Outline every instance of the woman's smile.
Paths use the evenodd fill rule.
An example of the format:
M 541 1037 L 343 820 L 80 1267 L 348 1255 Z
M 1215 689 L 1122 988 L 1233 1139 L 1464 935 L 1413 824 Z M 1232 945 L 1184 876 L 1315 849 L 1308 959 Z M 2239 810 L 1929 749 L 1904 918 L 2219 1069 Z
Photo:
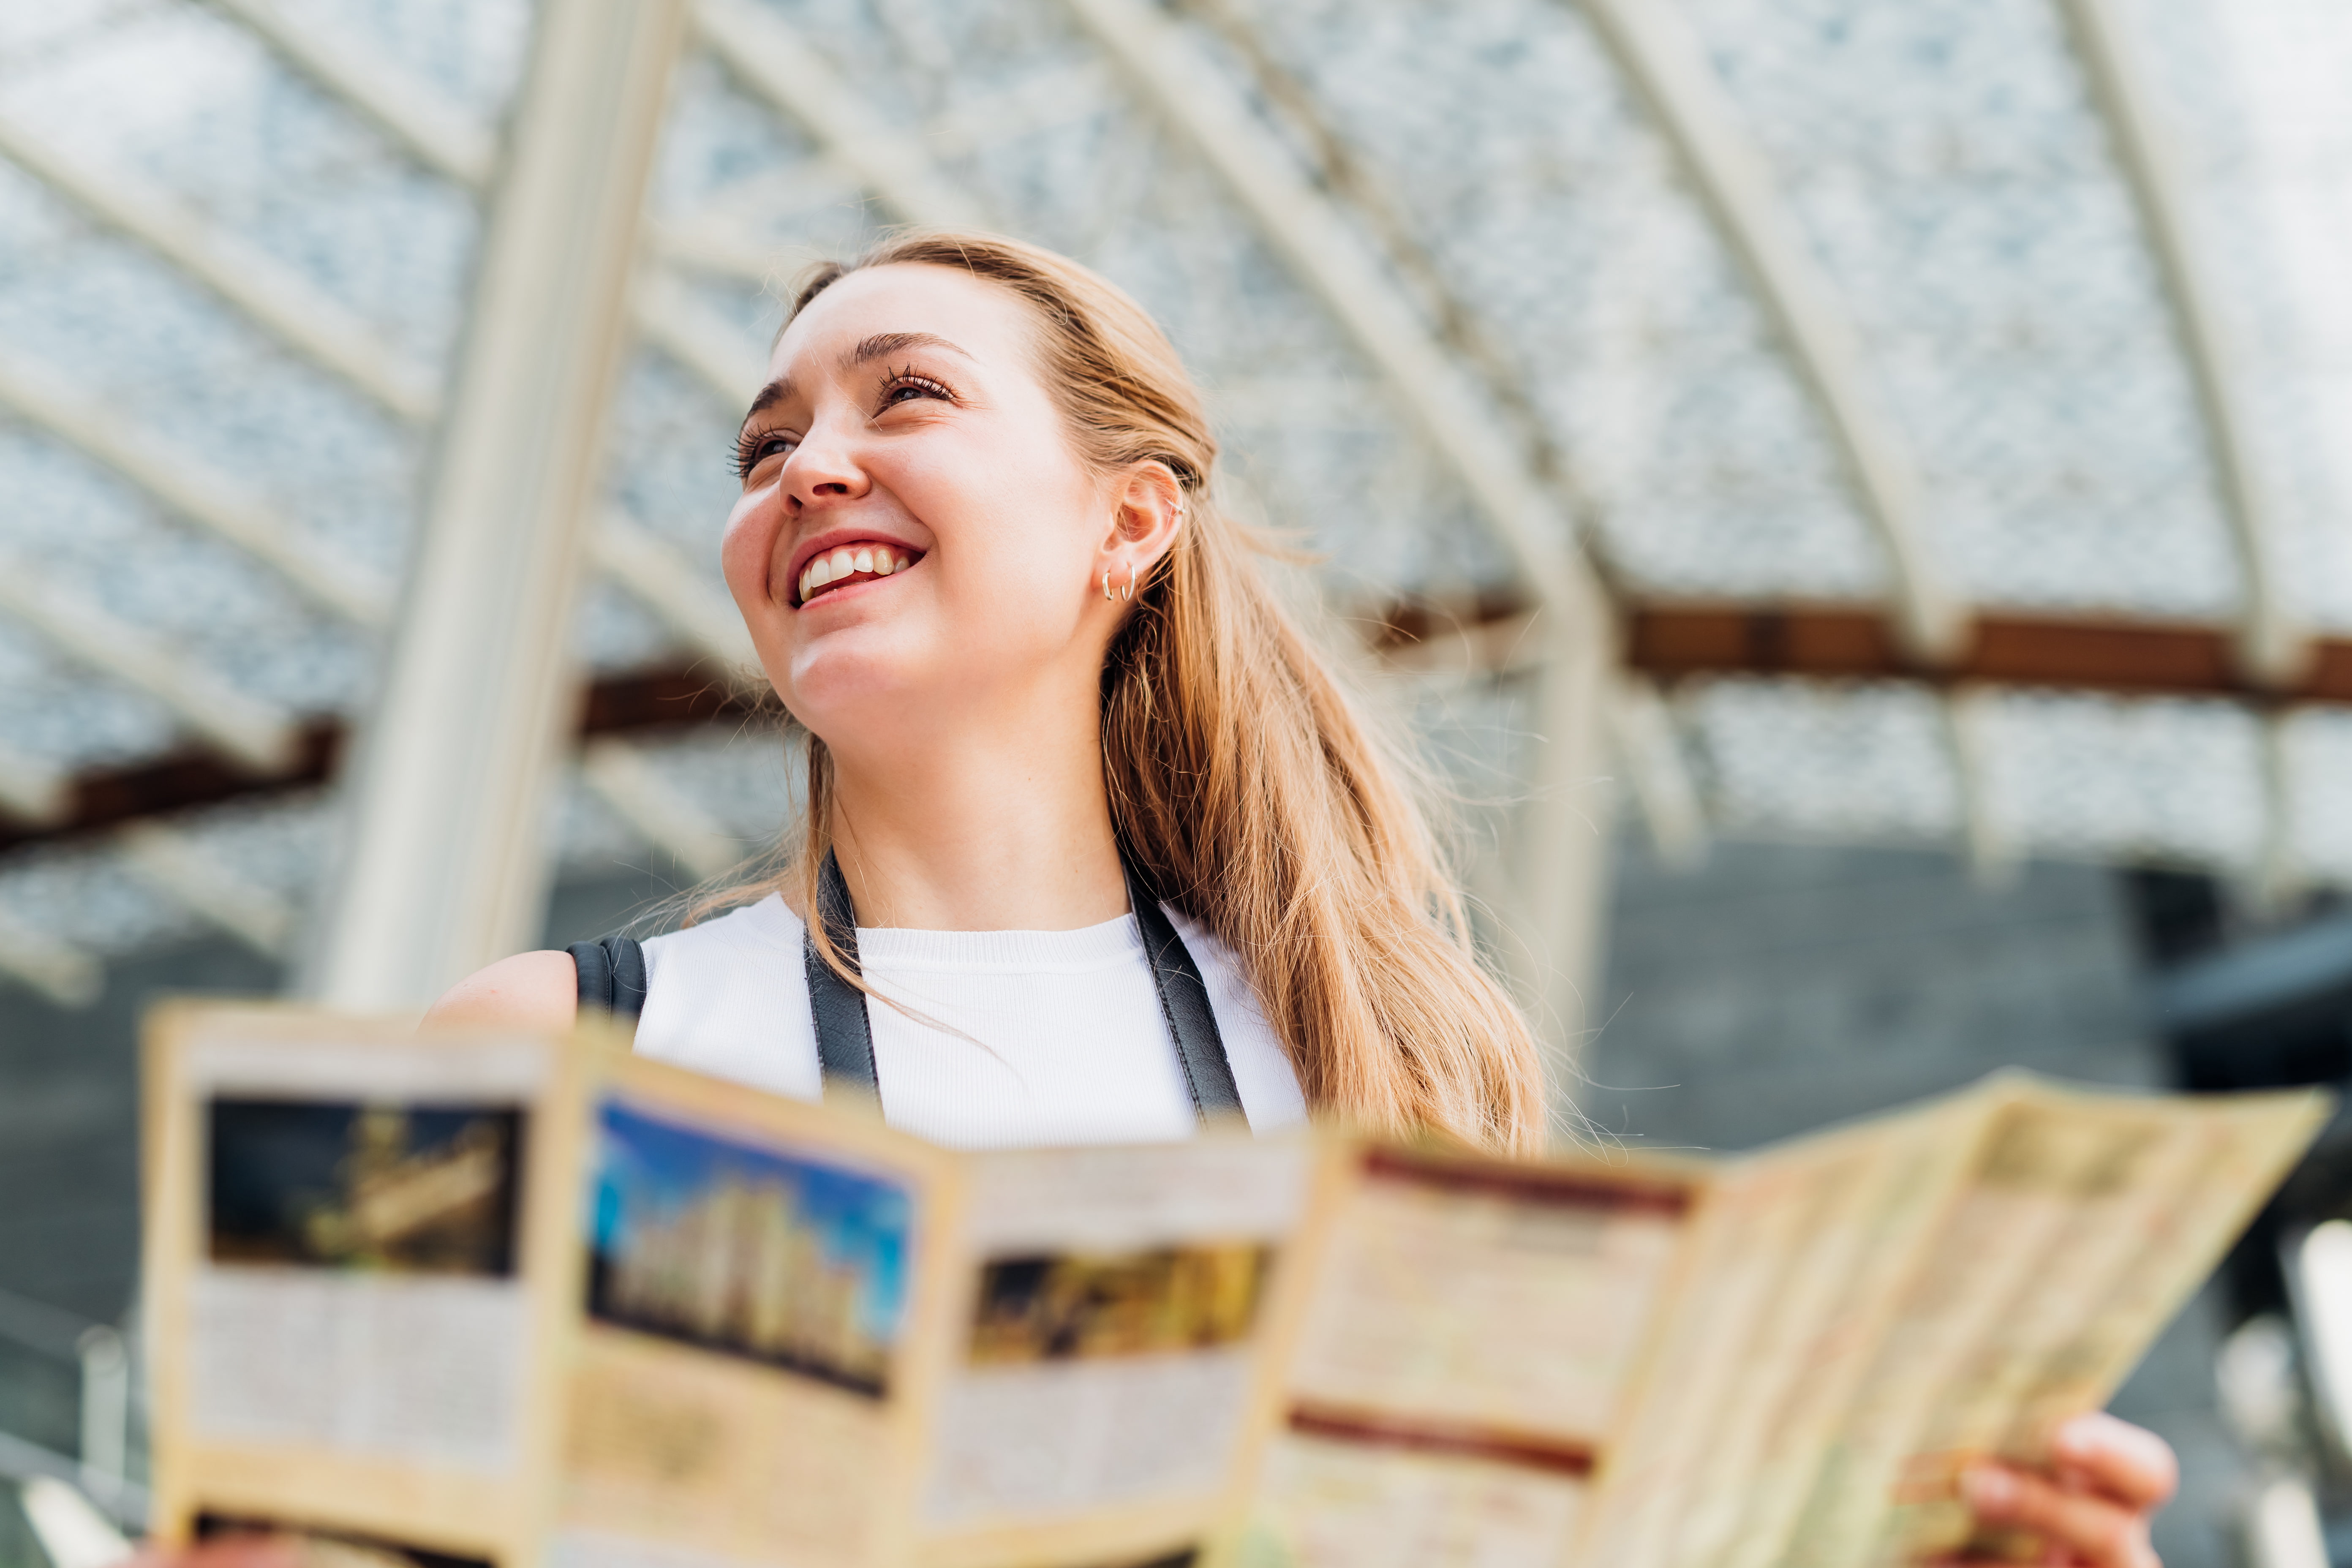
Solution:
M 793 598 L 794 608 L 804 607 L 815 599 L 854 586 L 873 583 L 911 568 L 921 557 L 921 552 L 877 540 L 862 540 L 813 552 L 801 568 Z

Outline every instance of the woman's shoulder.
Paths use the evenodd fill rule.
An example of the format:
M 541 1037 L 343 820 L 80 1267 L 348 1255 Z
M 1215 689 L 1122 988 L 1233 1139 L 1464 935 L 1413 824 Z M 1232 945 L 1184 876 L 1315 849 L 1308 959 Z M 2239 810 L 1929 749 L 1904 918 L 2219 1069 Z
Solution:
M 648 990 L 635 1036 L 638 1053 L 795 1098 L 814 1099 L 821 1093 L 821 1078 L 803 966 L 802 921 L 780 897 L 773 894 L 729 912 L 645 942 Z
M 698 922 L 645 941 L 649 966 L 685 953 L 719 955 L 729 951 L 769 952 L 780 947 L 797 952 L 803 937 L 803 921 L 779 894 L 773 893 Z
M 570 1027 L 576 1016 L 578 987 L 577 968 L 568 952 L 531 951 L 499 960 L 457 983 L 433 1005 L 423 1020 L 424 1026 L 509 1026 L 538 1029 Z

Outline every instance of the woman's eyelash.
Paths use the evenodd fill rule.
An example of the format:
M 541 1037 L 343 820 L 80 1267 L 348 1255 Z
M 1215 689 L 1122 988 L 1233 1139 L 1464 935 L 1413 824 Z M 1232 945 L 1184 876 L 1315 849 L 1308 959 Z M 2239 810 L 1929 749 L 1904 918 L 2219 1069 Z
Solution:
M 738 437 L 730 457 L 730 463 L 740 483 L 744 480 L 761 459 L 765 446 L 781 436 L 782 432 L 771 431 L 755 432 L 746 431 Z
M 936 396 L 951 402 L 955 400 L 955 393 L 943 384 L 929 376 L 919 374 L 908 367 L 891 373 L 880 394 L 882 405 L 887 407 L 898 391 L 912 390 Z

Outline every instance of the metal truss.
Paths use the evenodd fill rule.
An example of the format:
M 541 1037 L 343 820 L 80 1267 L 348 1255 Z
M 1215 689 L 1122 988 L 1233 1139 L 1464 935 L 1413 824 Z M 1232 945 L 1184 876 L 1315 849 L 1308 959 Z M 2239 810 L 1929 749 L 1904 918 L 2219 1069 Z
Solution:
M 219 680 L 184 657 L 19 558 L 0 570 L 0 608 L 21 620 L 75 661 L 126 683 L 160 701 L 188 727 L 242 764 L 265 773 L 287 766 L 296 752 L 298 736 L 292 715 Z
M 117 837 L 122 864 L 184 907 L 234 936 L 264 957 L 283 961 L 289 954 L 299 914 L 289 900 L 236 877 L 230 868 L 186 830 L 151 820 L 132 826 Z
M 2247 678 L 2264 685 L 2291 684 L 2307 670 L 2313 653 L 2311 636 L 2290 605 L 2282 578 L 2275 499 L 2253 439 L 2243 371 L 2192 204 L 2188 179 L 2136 38 L 2115 0 L 2057 0 L 2138 206 L 2197 393 L 2245 583 L 2239 656 Z
M 613 581 L 627 584 L 635 595 L 696 650 L 730 667 L 755 667 L 757 657 L 742 618 L 730 598 L 710 587 L 708 574 L 695 569 L 677 548 L 642 527 L 616 509 L 606 508 L 588 541 L 592 562 Z
M 45 761 L 7 748 L 0 748 L 0 812 L 20 822 L 40 827 L 61 820 L 68 810 L 72 795 L 72 779 L 65 770 Z
M 1209 165 L 1279 256 L 1381 374 L 1408 418 L 1455 475 L 1506 548 L 1547 620 L 1538 727 L 1543 743 L 1530 797 L 1518 834 L 1514 921 L 1530 939 L 1504 944 L 1519 985 L 1564 1056 L 1571 1055 L 1583 1032 L 1588 991 L 1598 970 L 1598 938 L 1608 844 L 1606 698 L 1616 616 L 1607 595 L 1577 545 L 1572 525 L 1503 432 L 1507 421 L 1455 363 L 1325 195 L 1297 173 L 1295 158 L 1174 24 L 1142 0 L 1066 0 L 1066 7 L 1150 106 Z
M 983 226 L 988 219 L 980 205 L 940 174 L 923 141 L 896 130 L 869 109 L 835 67 L 772 11 L 741 0 L 698 0 L 692 12 L 697 37 L 740 81 L 803 128 L 866 187 L 908 222 L 938 226 Z
M 120 476 L 168 510 L 264 563 L 315 605 L 363 628 L 377 629 L 387 620 L 389 607 L 384 596 L 353 579 L 305 542 L 290 524 L 193 454 L 173 449 L 152 431 L 133 430 L 61 382 L 18 362 L 0 361 L 0 407 Z
M 94 168 L 59 148 L 11 113 L 0 110 L 0 155 L 16 163 L 102 224 L 121 232 L 170 263 L 289 347 L 411 424 L 428 425 L 439 411 L 435 377 L 382 340 L 367 323 L 291 268 L 215 226 L 127 170 Z
M 425 166 L 467 188 L 481 189 L 491 178 L 496 159 L 495 137 L 464 111 L 387 67 L 381 57 L 307 20 L 293 17 L 278 0 L 211 0 L 320 88 L 364 117 Z
M 61 1007 L 79 1008 L 95 1002 L 103 987 L 104 969 L 100 958 L 74 943 L 59 939 L 41 923 L 0 907 L 0 972 L 13 976 Z
M 746 859 L 746 846 L 731 836 L 698 805 L 663 777 L 635 745 L 614 738 L 591 742 L 581 756 L 582 781 L 648 841 L 674 857 L 698 881 L 716 877 Z
M 1915 454 L 1871 378 L 1861 339 L 1718 78 L 1675 5 L 1659 0 L 1580 0 L 1627 78 L 1648 104 L 1731 248 L 1746 267 L 1759 299 L 1832 429 L 1888 561 L 1903 638 L 1914 658 L 1937 664 L 1959 652 L 1968 632 L 1968 605 L 1924 536 L 1924 488 Z

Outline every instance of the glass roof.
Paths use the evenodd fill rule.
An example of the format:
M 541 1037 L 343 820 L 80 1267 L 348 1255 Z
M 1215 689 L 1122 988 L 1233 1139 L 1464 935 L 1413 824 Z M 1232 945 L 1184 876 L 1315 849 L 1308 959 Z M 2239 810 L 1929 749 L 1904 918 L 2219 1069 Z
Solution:
M 105 832 L 47 833 L 39 820 L 78 777 L 242 745 L 364 710 L 404 564 L 467 299 L 499 133 L 531 41 L 528 0 L 50 0 L 0 11 L 0 931 L 45 932 L 61 995 L 79 955 L 121 952 L 213 925 L 278 949 L 316 893 L 331 799 L 310 783 Z M 704 0 L 676 82 L 647 208 L 632 354 L 613 405 L 600 529 L 654 552 L 663 574 L 605 567 L 584 589 L 574 640 L 592 673 L 682 668 L 731 643 L 715 564 L 732 426 L 779 317 L 778 279 L 900 221 L 952 217 L 1031 237 L 1101 267 L 1165 322 L 1212 396 L 1238 506 L 1318 554 L 1308 588 L 1345 621 L 1402 601 L 1509 602 L 1515 561 L 1407 400 L 1190 137 L 1159 112 L 1067 0 Z M 1165 0 L 1160 6 L 1259 150 L 1309 189 L 1434 344 L 1622 602 L 1889 603 L 1896 570 L 1811 368 L 1607 30 L 1571 0 Z M 1860 348 L 1864 384 L 1919 474 L 1924 566 L 1979 610 L 2231 624 L 2247 613 L 2246 554 L 2172 282 L 2060 0 L 1675 0 L 1747 143 Z M 2336 810 L 2352 713 L 2195 700 L 1873 681 L 1843 685 L 1727 671 L 1671 693 L 1681 758 L 1719 831 L 1971 844 L 1980 855 L 2154 859 L 2273 879 L 2352 881 L 2352 814 Z M 2352 627 L 2352 16 L 2329 0 L 2111 0 L 2146 61 L 2210 268 L 2290 605 L 2324 628 Z M 766 842 L 787 805 L 787 764 L 772 735 L 731 723 L 616 741 L 635 768 L 578 773 L 551 819 L 558 853 L 578 868 L 644 858 L 655 812 L 740 847 Z M 1526 670 L 1416 673 L 1400 688 L 1464 796 L 1500 812 L 1528 789 Z M 808 49 L 836 95 L 830 116 L 775 97 L 768 28 Z

